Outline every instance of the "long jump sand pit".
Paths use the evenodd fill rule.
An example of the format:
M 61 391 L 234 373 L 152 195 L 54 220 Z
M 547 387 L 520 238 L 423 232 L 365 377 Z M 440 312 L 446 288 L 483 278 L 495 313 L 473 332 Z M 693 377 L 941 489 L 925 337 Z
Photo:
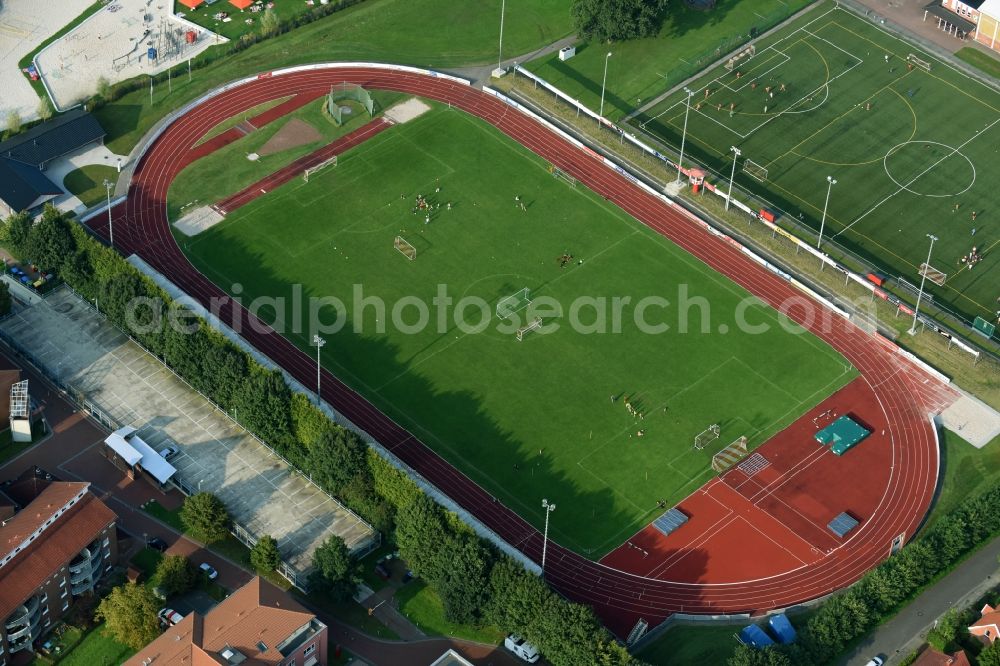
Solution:
M 204 231 L 225 219 L 224 216 L 211 207 L 207 206 L 200 206 L 187 213 L 174 223 L 175 228 L 186 236 L 194 236 Z
M 417 117 L 430 110 L 429 106 L 421 100 L 416 98 L 411 98 L 391 107 L 385 111 L 385 117 L 394 123 L 401 124 L 409 121 Z

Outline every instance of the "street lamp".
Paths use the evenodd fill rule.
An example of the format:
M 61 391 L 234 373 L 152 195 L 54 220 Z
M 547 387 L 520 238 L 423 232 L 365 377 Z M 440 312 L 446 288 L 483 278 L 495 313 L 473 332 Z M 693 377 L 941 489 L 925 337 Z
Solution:
M 316 393 L 317 395 L 317 402 L 321 401 L 320 393 L 321 383 L 321 364 L 320 355 L 322 347 L 326 344 L 326 341 L 321 338 L 317 335 L 314 335 L 313 342 L 317 348 L 317 385 Z
M 930 266 L 931 256 L 934 244 L 939 238 L 931 234 L 925 234 L 930 240 L 930 244 L 926 262 L 922 273 L 922 277 L 918 293 L 918 297 L 914 311 L 913 323 L 908 333 L 913 336 L 916 332 L 918 314 L 926 278 Z
M 544 577 L 545 564 L 547 552 L 549 517 L 550 513 L 556 509 L 556 505 L 553 503 L 549 503 L 547 499 L 542 499 L 542 506 L 545 511 L 545 519 L 543 541 L 543 549 L 541 565 L 542 574 Z
M 605 96 L 606 80 L 607 76 L 608 64 L 609 59 L 612 55 L 612 52 L 607 52 L 605 60 L 604 71 L 602 83 L 602 89 L 599 116 L 603 118 L 603 111 Z
M 688 121 L 688 115 L 690 108 L 690 100 L 694 93 L 693 91 L 686 87 L 682 88 L 686 94 L 685 107 L 685 112 L 682 136 L 682 140 L 678 165 L 676 182 L 681 183 L 682 166 L 686 139 L 686 132 Z
M 731 146 L 731 150 L 734 154 L 729 188 L 726 200 L 725 210 L 729 209 L 735 174 L 735 170 L 738 158 L 741 156 L 741 150 L 734 146 Z
M 825 222 L 830 194 L 833 185 L 837 184 L 837 180 L 832 178 L 831 176 L 827 176 L 828 188 L 824 205 L 819 236 L 817 243 L 817 249 L 820 248 L 822 242 L 825 226 Z
M 103 184 L 106 188 L 108 213 L 109 233 L 109 239 L 111 247 L 114 248 L 113 233 L 113 227 L 110 194 L 113 184 L 109 179 L 104 179 Z
M 504 24 L 505 4 L 505 0 L 502 0 L 501 8 L 500 27 L 499 41 L 498 54 L 498 73 L 502 68 L 502 50 L 503 28 Z

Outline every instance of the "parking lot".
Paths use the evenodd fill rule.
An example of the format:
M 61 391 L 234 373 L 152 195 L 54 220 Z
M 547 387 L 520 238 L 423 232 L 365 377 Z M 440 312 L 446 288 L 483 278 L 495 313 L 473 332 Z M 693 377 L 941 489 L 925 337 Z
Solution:
M 38 305 L 27 307 L 0 323 L 0 329 L 19 347 L 29 352 L 50 376 L 109 416 L 114 426 L 131 425 L 155 449 L 174 444 L 181 452 L 170 460 L 187 488 L 212 492 L 224 501 L 236 521 L 257 537 L 268 533 L 277 539 L 284 559 L 300 574 L 310 569 L 313 550 L 332 534 L 340 535 L 352 550 L 366 550 L 376 536 L 369 526 L 288 466 L 236 423 L 111 325 L 89 304 L 66 288 L 59 289 Z

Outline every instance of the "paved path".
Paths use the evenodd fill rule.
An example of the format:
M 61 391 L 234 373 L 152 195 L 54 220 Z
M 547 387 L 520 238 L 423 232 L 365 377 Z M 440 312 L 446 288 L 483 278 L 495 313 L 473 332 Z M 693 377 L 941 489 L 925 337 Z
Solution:
M 893 618 L 865 639 L 857 649 L 841 662 L 847 666 L 864 666 L 873 654 L 889 655 L 888 664 L 896 663 L 921 645 L 927 632 L 931 629 L 936 619 L 953 606 L 964 608 L 1000 582 L 1000 567 L 997 560 L 1000 555 L 1000 538 L 996 538 L 961 564 L 956 570 L 928 589 Z
M 517 63 L 524 63 L 553 53 L 564 47 L 576 44 L 579 40 L 575 35 L 571 35 L 526 54 L 503 60 L 501 66 L 506 69 Z M 489 84 L 495 65 L 490 64 L 441 71 L 470 80 L 475 87 L 480 88 Z

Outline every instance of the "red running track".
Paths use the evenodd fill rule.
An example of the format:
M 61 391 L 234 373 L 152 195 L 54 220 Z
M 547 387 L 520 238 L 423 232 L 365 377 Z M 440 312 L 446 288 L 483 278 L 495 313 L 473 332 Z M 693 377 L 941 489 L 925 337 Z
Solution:
M 864 523 L 849 544 L 817 562 L 782 574 L 733 583 L 696 583 L 651 579 L 615 570 L 551 543 L 548 552 L 546 578 L 553 587 L 573 600 L 592 605 L 609 627 L 623 637 L 640 616 L 653 625 L 675 612 L 706 613 L 757 611 L 801 603 L 846 586 L 886 557 L 890 540 L 900 533 L 912 535 L 929 507 L 937 478 L 938 452 L 935 434 L 919 399 L 918 373 L 900 369 L 900 360 L 890 349 L 837 315 L 823 329 L 800 293 L 719 237 L 713 237 L 680 210 L 654 196 L 540 123 L 488 94 L 446 78 L 370 65 L 331 67 L 263 76 L 215 95 L 172 122 L 141 157 L 134 172 L 127 201 L 114 209 L 116 238 L 123 253 L 135 253 L 201 303 L 218 302 L 220 318 L 241 329 L 246 340 L 308 386 L 314 381 L 314 359 L 279 335 L 259 326 L 245 326 L 251 316 L 190 265 L 172 237 L 166 210 L 167 191 L 172 180 L 190 160 L 192 145 L 218 122 L 266 101 L 293 94 L 317 94 L 345 81 L 371 88 L 399 91 L 449 103 L 493 125 L 772 306 L 783 306 L 792 319 L 804 325 L 848 358 L 878 394 L 892 444 L 892 469 L 881 512 Z M 543 545 L 540 533 L 512 510 L 507 508 L 325 370 L 322 397 L 500 536 L 538 563 Z M 97 216 L 95 230 L 105 233 L 103 216 Z

